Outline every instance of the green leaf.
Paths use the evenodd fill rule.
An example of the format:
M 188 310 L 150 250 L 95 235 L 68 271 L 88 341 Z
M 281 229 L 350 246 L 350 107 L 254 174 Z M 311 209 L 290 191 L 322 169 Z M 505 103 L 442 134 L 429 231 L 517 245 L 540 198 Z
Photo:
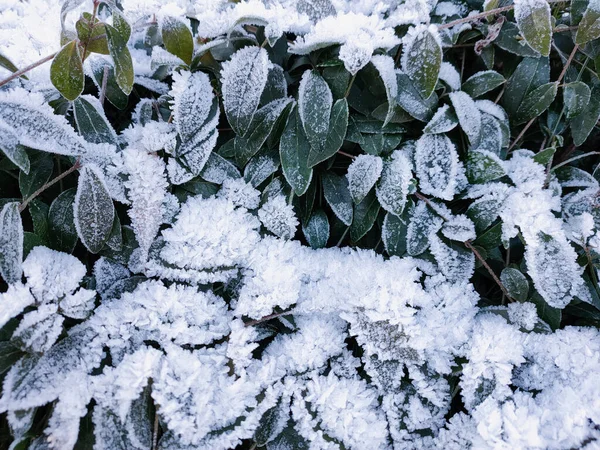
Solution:
M 5 204 L 0 212 L 0 274 L 5 281 L 9 284 L 20 282 L 22 272 L 23 250 L 24 233 L 19 208 L 19 202 L 10 202 Z
M 508 267 L 501 272 L 500 280 L 507 290 L 510 296 L 514 299 L 523 302 L 527 300 L 529 288 L 529 284 L 525 276 L 519 270 Z
M 124 41 L 126 45 L 130 38 L 131 34 L 131 27 L 127 21 L 125 17 L 121 11 L 118 7 L 112 7 L 113 27 L 120 34 L 123 41 Z
M 469 78 L 462 86 L 462 90 L 474 98 L 478 97 L 500 86 L 506 82 L 505 78 L 497 72 L 492 70 L 486 71 L 478 72 Z
M 600 37 L 600 4 L 596 1 L 592 0 L 588 4 L 587 8 L 584 13 L 583 16 L 579 22 L 575 39 L 575 43 L 581 46 L 588 42 L 596 39 Z
M 533 90 L 549 81 L 549 62 L 548 58 L 542 57 L 540 58 L 525 58 L 521 61 L 512 75 L 508 80 L 505 87 L 505 92 L 502 99 L 503 105 L 510 118 L 516 115 L 517 111 L 526 95 Z
M 531 48 L 524 39 L 521 38 L 518 27 L 515 23 L 509 21 L 505 21 L 498 37 L 493 43 L 503 50 L 522 57 L 531 57 L 535 58 L 539 56 L 539 52 Z M 494 48 L 490 46 L 489 48 Z
M 37 246 L 42 246 L 45 244 L 42 240 L 37 234 L 29 232 L 24 232 L 23 241 L 23 258 L 26 259 L 28 255 L 33 248 Z
M 359 241 L 373 226 L 377 218 L 380 209 L 380 205 L 375 194 L 374 189 L 357 205 L 355 205 L 354 212 L 354 217 L 350 229 L 350 236 L 352 241 L 355 242 Z
M 448 105 L 442 105 L 427 124 L 423 130 L 424 133 L 435 134 L 445 133 L 455 128 L 458 124 L 458 119 L 453 109 Z
M 90 53 L 109 54 L 108 43 L 106 37 L 106 32 L 104 24 L 100 22 L 96 17 L 92 23 L 92 16 L 90 13 L 84 12 L 81 18 L 77 21 L 75 25 L 77 32 L 78 39 L 85 44 L 86 52 L 86 56 Z
M 552 82 L 540 86 L 527 94 L 517 111 L 514 122 L 517 125 L 525 122 L 542 114 L 551 104 L 556 96 L 558 86 L 558 82 Z
M 257 187 L 261 184 L 274 173 L 276 172 L 280 165 L 280 161 L 277 150 L 273 149 L 270 150 L 265 148 L 258 152 L 248 163 L 245 168 L 244 174 L 244 178 L 246 182 L 250 183 L 253 187 Z
M 476 184 L 482 184 L 500 178 L 506 174 L 505 170 L 500 159 L 492 152 L 482 150 L 480 151 L 473 151 L 469 152 L 467 164 L 467 175 L 469 182 Z
M 115 65 L 115 78 L 118 85 L 124 94 L 129 95 L 133 87 L 134 77 L 133 62 L 128 48 L 127 47 L 127 42 L 116 28 L 115 28 L 107 24 L 105 25 L 109 51 Z
M 406 218 L 406 211 L 402 218 L 387 212 L 383 222 L 381 235 L 387 253 L 391 256 L 403 256 L 406 251 L 407 246 L 406 243 L 407 227 Z
M 434 93 L 425 99 L 420 93 L 406 74 L 402 73 L 397 73 L 398 93 L 397 92 L 396 102 L 409 114 L 416 119 L 421 121 L 426 122 L 432 117 L 434 110 L 438 105 L 438 97 Z
M 30 214 L 32 219 L 33 228 L 36 235 L 39 236 L 42 241 L 47 242 L 50 236 L 49 228 L 48 217 L 49 206 L 37 199 L 36 199 L 29 203 L 28 208 Z
M 192 61 L 194 46 L 193 37 L 190 30 L 183 21 L 178 18 L 170 16 L 167 16 L 163 18 L 161 25 L 161 30 L 163 42 L 167 51 L 177 56 L 181 59 L 188 65 L 190 65 Z
M 585 109 L 590 101 L 591 91 L 589 87 L 584 83 L 580 81 L 566 84 L 563 88 L 563 101 L 565 108 L 567 118 L 572 118 L 582 113 Z
M 106 99 L 117 108 L 121 110 L 125 109 L 128 103 L 128 96 L 120 88 L 116 79 L 114 65 L 105 58 L 100 57 L 98 58 L 88 58 L 96 86 L 100 89 L 103 84 L 104 74 L 104 68 L 108 65 L 108 76 L 106 84 Z
M 316 70 L 305 72 L 300 83 L 298 97 L 298 101 L 299 115 L 307 138 L 310 144 L 311 148 L 319 150 L 327 138 L 329 128 L 330 118 L 332 114 L 333 97 L 331 91 L 325 80 L 321 77 Z
M 0 375 L 3 374 L 11 368 L 13 364 L 17 362 L 21 357 L 23 353 L 20 349 L 10 342 L 6 341 L 2 341 L 0 344 Z
M 588 104 L 582 113 L 572 119 L 571 124 L 571 128 L 574 144 L 578 146 L 582 145 L 586 140 L 600 117 L 600 85 L 595 85 L 592 89 Z
M 534 154 L 533 160 L 538 163 L 544 166 L 546 166 L 552 159 L 556 151 L 556 147 L 550 147 L 541 151 L 535 155 Z
M 74 117 L 76 122 L 78 131 L 86 141 L 94 143 L 106 143 L 118 145 L 118 139 L 115 131 L 105 116 L 102 106 L 98 100 L 94 97 L 85 95 L 78 98 L 74 101 L 73 106 Z
M 545 56 L 549 56 L 552 39 L 552 32 L 551 11 L 548 2 L 543 0 L 537 1 L 521 1 L 515 2 L 514 12 L 517 24 L 523 36 L 531 48 Z
M 108 239 L 112 230 L 115 212 L 112 200 L 105 185 L 103 177 L 98 170 L 87 165 L 81 169 L 74 205 L 74 221 L 77 233 L 82 242 L 91 253 L 98 253 L 102 248 Z
M 308 155 L 310 150 L 310 146 L 302 128 L 300 118 L 297 109 L 289 114 L 285 129 L 281 137 L 279 145 L 280 158 L 284 176 L 294 191 L 296 195 L 300 196 L 304 194 L 308 188 L 314 171 L 308 165 Z
M 228 160 L 216 153 L 212 152 L 209 157 L 200 174 L 201 178 L 211 183 L 222 184 L 227 179 L 235 179 L 240 178 L 240 173 L 236 166 Z
M 35 154 L 31 159 L 31 163 L 29 173 L 19 172 L 19 188 L 24 199 L 28 197 L 45 184 L 50 178 L 52 174 L 54 164 L 52 156 L 50 154 L 41 152 Z
M 285 426 L 289 418 L 289 412 L 285 410 L 280 399 L 276 405 L 265 412 L 261 418 L 258 426 L 254 434 L 254 440 L 258 446 L 263 447 L 269 442 L 276 438 Z M 288 409 L 289 410 L 289 405 L 287 405 Z
M 12 132 L 10 128 L 5 126 L 0 123 L 0 149 L 7 157 L 15 165 L 26 174 L 28 174 L 30 170 L 30 161 L 24 147 L 20 145 L 18 136 Z
M 106 246 L 107 246 L 112 250 L 118 252 L 122 251 L 123 245 L 123 238 L 122 234 L 121 223 L 118 215 L 115 210 L 114 218 L 110 234 L 106 242 Z
M 78 237 L 74 222 L 74 210 L 73 205 L 75 200 L 76 190 L 72 188 L 61 193 L 51 204 L 48 214 L 48 218 L 52 248 L 64 252 L 71 253 L 77 243 Z
M 410 37 L 404 45 L 402 59 L 402 69 L 408 75 L 423 98 L 428 98 L 433 92 L 438 81 L 442 60 L 442 51 L 440 43 L 440 38 L 431 31 L 429 27 L 422 27 L 415 35 Z
M 84 74 L 82 60 L 82 56 L 79 47 L 78 42 L 74 40 L 68 43 L 57 53 L 52 62 L 50 69 L 50 78 L 52 83 L 65 98 L 71 101 L 76 99 L 82 92 L 84 88 Z
M 251 132 L 245 137 L 236 136 L 234 145 L 236 161 L 243 167 L 261 148 L 273 130 L 278 120 L 282 118 L 289 111 L 288 107 L 292 104 L 292 100 L 288 98 L 276 100 L 266 105 L 255 113 L 250 128 Z
M 350 226 L 353 220 L 353 204 L 351 195 L 348 188 L 348 182 L 346 178 L 326 171 L 322 176 L 323 193 L 326 200 L 332 209 L 334 213 L 345 225 Z
M 1 54 L 0 55 L 0 67 L 4 68 L 8 70 L 13 73 L 18 71 L 18 69 L 8 58 Z
M 308 158 L 308 166 L 312 167 L 336 154 L 341 147 L 345 137 L 348 125 L 348 119 L 349 113 L 347 100 L 345 98 L 336 101 L 332 108 L 327 135 L 325 141 L 320 143 L 320 146 L 316 148 L 311 145 Z
M 329 238 L 330 230 L 329 222 L 327 216 L 323 210 L 315 210 L 309 220 L 302 226 L 303 233 L 312 249 L 316 249 L 325 247 Z

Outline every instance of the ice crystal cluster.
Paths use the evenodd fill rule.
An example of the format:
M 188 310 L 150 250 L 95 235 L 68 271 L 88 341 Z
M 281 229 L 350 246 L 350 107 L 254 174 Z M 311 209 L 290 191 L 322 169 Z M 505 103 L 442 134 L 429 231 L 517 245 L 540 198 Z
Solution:
M 472 6 L 451 1 L 307 0 L 48 1 L 53 16 L 48 23 L 39 15 L 45 1 L 6 1 L 0 7 L 1 78 L 56 50 L 53 62 L 0 85 L 0 326 L 0 423 L 10 449 L 267 450 L 544 449 L 597 448 L 600 438 L 600 303 L 598 285 L 600 178 L 583 149 L 598 142 L 594 126 L 600 116 L 600 82 L 580 68 L 599 55 L 590 43 L 580 61 L 578 47 L 600 37 L 597 1 L 578 9 L 580 25 L 571 47 L 556 39 L 562 73 L 551 82 L 549 55 L 552 38 L 549 4 L 544 0 L 514 2 L 514 22 L 465 21 Z M 495 46 L 512 60 L 505 79 L 494 62 Z M 477 64 L 464 63 L 472 37 Z

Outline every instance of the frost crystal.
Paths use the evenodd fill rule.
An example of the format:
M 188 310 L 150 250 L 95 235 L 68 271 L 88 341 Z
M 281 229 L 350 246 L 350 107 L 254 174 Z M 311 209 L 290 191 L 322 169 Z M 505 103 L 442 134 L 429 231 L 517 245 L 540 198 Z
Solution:
M 417 176 L 419 180 L 419 187 L 423 193 L 433 195 L 441 199 L 450 200 L 453 198 L 456 187 L 456 181 L 460 162 L 454 145 L 446 135 L 432 135 L 424 134 L 417 142 L 415 153 L 415 167 Z
M 258 211 L 258 217 L 268 231 L 280 237 L 286 239 L 290 239 L 294 236 L 297 227 L 299 223 L 295 215 L 292 205 L 287 204 L 285 197 L 281 196 L 276 196 L 265 203 Z
M 409 192 L 412 180 L 411 164 L 408 158 L 403 151 L 397 150 L 392 155 L 389 161 L 385 163 L 381 177 L 376 190 L 377 197 L 382 207 L 390 213 L 400 216 L 404 209 Z
M 360 155 L 350 164 L 346 177 L 348 180 L 348 188 L 352 196 L 355 203 L 360 203 L 379 179 L 383 168 L 383 163 L 381 158 L 373 155 Z

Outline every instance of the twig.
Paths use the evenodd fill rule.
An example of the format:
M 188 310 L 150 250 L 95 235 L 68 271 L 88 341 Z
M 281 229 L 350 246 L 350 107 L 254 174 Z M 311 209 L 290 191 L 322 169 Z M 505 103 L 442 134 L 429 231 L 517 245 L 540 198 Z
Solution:
M 290 311 L 285 311 L 283 312 L 270 314 L 259 319 L 250 321 L 246 323 L 245 324 L 246 327 L 254 326 L 256 325 L 284 315 L 292 314 L 292 312 Z
M 33 69 L 54 58 L 54 56 L 59 52 L 54 52 L 56 53 L 51 54 L 32 64 L 14 73 L 5 79 L 0 82 L 0 87 L 8 83 L 14 79 L 19 77 L 29 71 Z
M 515 301 L 510 295 L 505 287 L 482 256 L 479 253 L 476 249 L 472 244 L 470 240 L 464 242 L 465 246 L 471 250 L 482 265 L 488 272 L 493 279 L 502 291 L 504 296 L 506 296 L 511 302 Z
M 157 411 L 155 411 L 154 425 L 153 429 L 152 444 L 152 450 L 156 450 L 158 445 L 158 436 L 159 420 L 159 416 Z
M 483 12 L 478 14 L 463 18 L 455 20 L 446 24 L 442 24 L 438 26 L 438 30 L 447 29 L 460 24 L 467 23 L 479 20 L 493 15 L 497 15 L 503 12 L 509 11 L 513 9 L 515 5 L 511 5 L 502 7 Z M 549 0 L 548 3 L 564 3 L 569 0 Z
M 578 49 L 578 45 L 576 44 L 563 67 L 563 68 L 557 80 L 558 84 L 559 82 L 559 85 L 565 75 Z
M 355 80 L 356 76 L 356 74 L 354 74 L 351 79 L 349 83 L 348 87 L 345 93 L 344 98 L 347 98 L 351 90 L 351 88 Z
M 107 87 L 107 78 L 108 80 L 110 66 L 106 65 L 104 67 L 103 77 L 99 97 L 100 104 L 103 105 L 105 98 Z
M 356 158 L 356 156 L 346 153 L 340 150 L 339 149 L 337 153 L 341 155 L 345 156 L 349 158 L 354 159 Z
M 19 207 L 19 212 L 21 212 L 26 208 L 29 203 L 45 190 L 64 178 L 65 177 L 80 168 L 81 164 L 79 158 L 72 167 L 55 178 L 42 186 L 21 203 Z
M 579 155 L 562 162 L 562 163 L 558 164 L 552 168 L 552 172 L 553 171 L 574 161 L 584 158 L 588 156 L 596 155 L 600 155 L 600 152 L 589 152 L 582 155 Z
M 536 116 L 529 121 L 521 131 L 519 134 L 508 148 L 508 152 L 510 152 L 513 148 L 524 135 L 529 128 L 537 118 Z

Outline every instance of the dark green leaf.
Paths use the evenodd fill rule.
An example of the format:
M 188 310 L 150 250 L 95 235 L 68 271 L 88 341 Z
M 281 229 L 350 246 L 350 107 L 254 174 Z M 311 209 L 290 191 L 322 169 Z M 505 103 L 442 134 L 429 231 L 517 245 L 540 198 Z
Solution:
M 323 194 L 327 202 L 330 206 L 335 214 L 345 225 L 350 226 L 353 220 L 353 204 L 351 195 L 348 188 L 348 182 L 346 177 L 339 176 L 328 172 L 322 175 Z
M 516 21 L 519 29 L 530 47 L 545 56 L 549 56 L 552 39 L 552 30 L 551 13 L 550 8 L 547 2 L 516 2 L 514 10 Z
M 315 147 L 311 145 L 308 158 L 308 166 L 312 167 L 321 162 L 326 160 L 335 155 L 342 145 L 345 137 L 348 125 L 348 104 L 345 98 L 336 101 L 332 108 L 328 131 L 325 141 L 320 143 L 320 147 Z
M 404 45 L 402 60 L 402 67 L 404 72 L 408 75 L 423 98 L 428 98 L 433 92 L 437 83 L 440 71 L 442 60 L 442 51 L 438 36 L 435 36 L 428 28 L 424 27 Z
M 0 125 L 0 150 L 6 155 L 8 159 L 26 174 L 28 174 L 30 169 L 30 162 L 24 147 L 20 145 L 18 136 L 13 133 L 10 128 Z
M 502 75 L 495 71 L 491 70 L 479 72 L 470 77 L 462 86 L 462 90 L 474 98 L 478 97 L 504 84 L 506 80 Z
M 533 90 L 549 81 L 549 62 L 548 58 L 542 57 L 540 58 L 525 58 L 521 61 L 512 75 L 508 80 L 505 87 L 505 92 L 502 99 L 503 105 L 506 111 L 511 118 L 516 114 L 526 95 Z
M 75 227 L 73 214 L 74 210 L 73 206 L 75 199 L 76 190 L 73 188 L 65 191 L 58 196 L 52 203 L 48 213 L 48 217 L 51 241 L 52 248 L 69 253 L 73 251 L 78 239 L 77 231 Z
M 35 234 L 41 238 L 45 242 L 49 241 L 50 235 L 49 229 L 48 216 L 49 206 L 37 199 L 36 199 L 29 203 L 28 208 L 30 214 L 32 218 L 33 227 Z
M 279 149 L 283 174 L 297 196 L 303 195 L 307 190 L 313 175 L 312 169 L 308 167 L 308 156 L 310 147 L 303 130 L 297 109 L 289 114 L 286 126 L 280 140 Z
M 317 71 L 307 71 L 303 76 L 300 84 L 298 98 L 299 115 L 307 138 L 312 149 L 319 151 L 327 138 L 330 122 L 330 116 L 333 116 L 332 111 L 333 100 L 332 93 L 325 80 L 321 77 Z
M 90 167 L 83 167 L 80 174 L 74 205 L 74 221 L 78 235 L 82 242 L 90 252 L 97 253 L 101 250 L 109 237 L 113 226 L 114 216 L 114 206 L 111 198 L 104 183 L 103 177 L 97 170 Z
M 545 322 L 554 330 L 559 329 L 562 318 L 562 313 L 561 309 L 551 307 L 547 303 L 541 296 L 541 295 L 535 291 L 529 300 L 536 305 L 537 312 L 539 317 Z
M 600 117 L 600 85 L 595 85 L 592 89 L 588 104 L 582 113 L 572 119 L 571 123 L 571 127 L 574 144 L 578 146 L 582 145 L 586 140 Z
M 566 117 L 569 118 L 575 117 L 583 112 L 589 103 L 591 92 L 590 88 L 584 83 L 580 81 L 566 84 L 563 88 L 563 101 L 566 112 Z
M 102 106 L 98 100 L 91 96 L 81 96 L 74 101 L 73 106 L 73 110 L 75 119 L 79 133 L 83 136 L 86 141 L 94 143 L 109 143 L 114 145 L 118 145 L 118 139 L 116 133 L 107 119 L 104 113 Z
M 471 183 L 481 184 L 500 178 L 506 174 L 501 161 L 495 154 L 487 151 L 471 151 L 469 154 L 467 164 L 467 177 Z
M 50 154 L 41 152 L 35 154 L 31 159 L 30 169 L 29 173 L 19 172 L 19 188 L 24 199 L 28 197 L 45 184 L 50 178 L 52 174 L 54 164 L 52 156 Z
M 329 222 L 326 214 L 321 210 L 316 210 L 305 224 L 303 224 L 302 229 L 305 237 L 311 247 L 315 249 L 325 247 L 329 238 L 330 230 Z
M 534 161 L 544 166 L 546 166 L 552 159 L 556 151 L 556 148 L 552 147 L 550 147 L 543 150 L 536 154 L 533 158 Z
M 519 124 L 524 123 L 531 119 L 536 117 L 543 113 L 550 105 L 553 102 L 557 92 L 558 86 L 558 82 L 551 82 L 538 87 L 526 95 L 523 101 L 517 111 L 514 121 L 515 124 Z
M 245 168 L 244 175 L 244 180 L 252 185 L 252 186 L 257 187 L 261 184 L 279 168 L 280 162 L 277 150 L 270 150 L 265 148 L 257 153 L 248 163 Z
M 445 133 L 455 128 L 458 124 L 458 119 L 453 109 L 448 105 L 444 105 L 437 109 L 435 114 L 425 127 L 423 131 L 425 133 L 434 134 Z
M 7 284 L 11 284 L 20 281 L 22 272 L 23 250 L 23 227 L 19 210 L 19 202 L 10 202 L 5 204 L 0 212 L 0 274 Z
M 403 256 L 406 251 L 406 236 L 407 232 L 406 213 L 403 217 L 399 217 L 390 213 L 387 213 L 384 220 L 382 228 L 382 238 L 387 253 L 391 256 Z
M 538 57 L 539 53 L 528 45 L 526 41 L 521 38 L 518 27 L 515 23 L 506 20 L 503 25 L 499 37 L 493 42 L 501 49 L 519 56 L 526 57 Z M 487 48 L 493 48 L 492 46 Z
M 434 93 L 426 99 L 423 98 L 420 93 L 415 87 L 409 77 L 403 73 L 397 73 L 398 91 L 396 98 L 397 103 L 410 115 L 418 120 L 425 122 L 431 118 L 438 103 L 437 95 Z
M 108 65 L 108 76 L 106 84 L 106 99 L 117 108 L 122 110 L 128 105 L 128 96 L 120 88 L 116 80 L 114 67 L 111 62 L 104 58 L 89 58 L 90 65 L 95 83 L 98 87 L 99 90 L 103 84 L 104 72 L 104 68 Z
M 357 205 L 355 205 L 354 212 L 354 217 L 350 229 L 350 236 L 352 241 L 355 242 L 359 241 L 373 226 L 377 218 L 380 209 L 380 205 L 375 194 L 374 189 Z
M 525 276 L 518 270 L 513 268 L 507 267 L 501 273 L 500 279 L 511 297 L 522 302 L 526 301 L 528 297 L 529 284 Z
M 50 69 L 50 78 L 52 83 L 67 100 L 75 100 L 82 92 L 84 88 L 84 76 L 81 52 L 77 41 L 71 41 L 64 46 L 56 55 L 53 60 Z
M 5 373 L 15 363 L 20 359 L 23 354 L 21 350 L 10 342 L 2 341 L 0 344 L 0 375 Z
M 295 429 L 291 420 L 288 423 L 288 424 L 278 436 L 274 440 L 267 444 L 267 450 L 282 450 L 286 449 L 301 450 L 309 450 L 309 443 L 301 436 L 298 433 Z

